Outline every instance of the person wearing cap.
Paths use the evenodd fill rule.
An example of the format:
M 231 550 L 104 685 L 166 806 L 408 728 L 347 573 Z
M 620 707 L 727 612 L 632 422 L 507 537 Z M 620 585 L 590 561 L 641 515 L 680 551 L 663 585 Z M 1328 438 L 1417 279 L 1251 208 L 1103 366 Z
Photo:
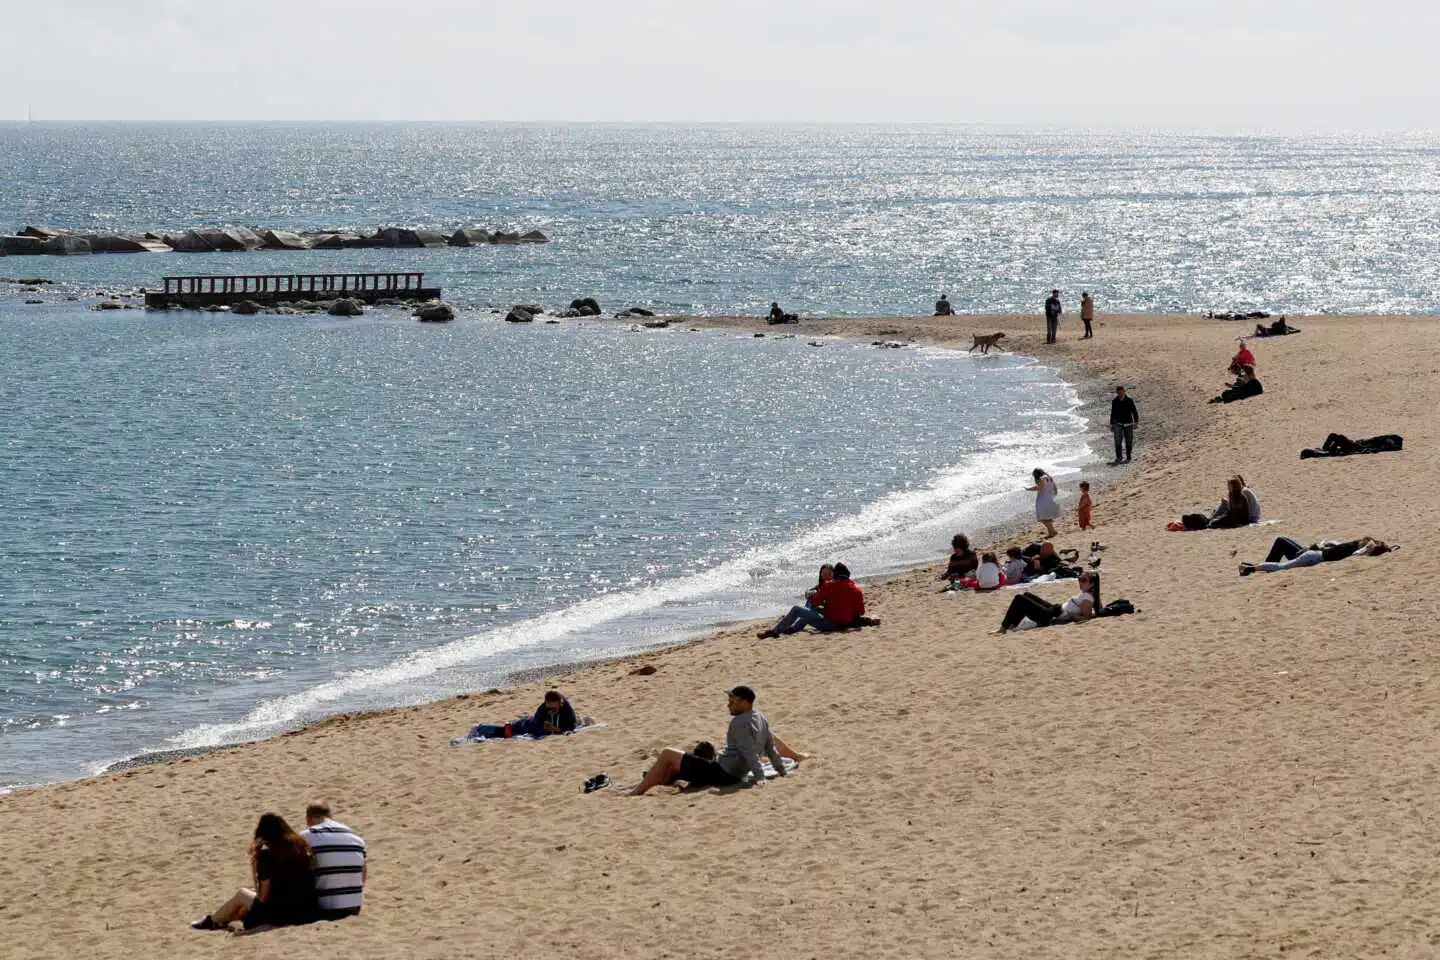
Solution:
M 801 631 L 807 626 L 813 626 L 822 633 L 849 628 L 856 625 L 865 612 L 863 592 L 852 580 L 848 567 L 842 562 L 833 565 L 833 578 L 808 595 L 807 606 L 793 606 L 772 628 L 759 632 L 758 638 L 767 639 Z
M 1046 324 L 1046 344 L 1053 344 L 1057 342 L 1058 328 L 1062 312 L 1062 308 L 1058 289 L 1052 289 L 1050 296 L 1045 300 L 1044 309 Z
M 712 760 L 677 748 L 665 748 L 641 781 L 630 793 L 635 796 L 642 795 L 654 787 L 681 780 L 693 787 L 727 787 L 739 785 L 747 773 L 751 775 L 754 787 L 764 785 L 765 775 L 761 762 L 762 754 L 769 759 L 777 775 L 786 775 L 783 759 L 764 715 L 754 709 L 756 694 L 750 687 L 742 685 L 728 691 L 727 707 L 732 718 L 729 725 L 724 749 Z

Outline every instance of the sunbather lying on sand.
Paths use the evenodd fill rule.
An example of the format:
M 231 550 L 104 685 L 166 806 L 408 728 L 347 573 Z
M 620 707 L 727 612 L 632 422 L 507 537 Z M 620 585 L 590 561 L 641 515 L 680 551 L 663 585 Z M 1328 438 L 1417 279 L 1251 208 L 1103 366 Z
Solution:
M 1053 624 L 1083 621 L 1093 618 L 1100 609 L 1099 574 L 1083 573 L 1079 577 L 1080 592 L 1062 604 L 1054 604 L 1030 592 L 1021 593 L 1012 599 L 998 632 L 1003 633 L 1015 628 L 1027 617 L 1039 627 L 1047 627 Z
M 1377 556 L 1399 549 L 1369 535 L 1355 540 L 1339 542 L 1331 541 L 1322 541 L 1306 547 L 1291 538 L 1281 536 L 1275 540 L 1264 562 L 1242 561 L 1239 566 L 1240 575 L 1245 576 L 1258 572 L 1274 572 L 1341 560 L 1357 555 Z
M 469 739 L 492 738 L 507 738 L 517 736 L 539 737 L 573 732 L 579 724 L 578 717 L 568 700 L 557 691 L 551 690 L 546 692 L 542 703 L 532 716 L 520 717 L 506 723 L 494 724 L 481 723 L 472 728 L 468 735 Z

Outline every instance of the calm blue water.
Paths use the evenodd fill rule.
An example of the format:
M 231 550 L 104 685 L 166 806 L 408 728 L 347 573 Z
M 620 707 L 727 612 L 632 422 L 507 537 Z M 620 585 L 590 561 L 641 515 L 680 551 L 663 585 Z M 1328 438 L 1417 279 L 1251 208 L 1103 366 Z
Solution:
M 960 127 L 0 127 L 0 224 L 164 229 L 217 223 L 291 227 L 413 225 L 543 228 L 556 242 L 538 247 L 278 254 L 5 258 L 0 274 L 43 274 L 61 282 L 30 307 L 13 285 L 0 291 L 0 785 L 71 775 L 147 748 L 210 744 L 273 732 L 331 711 L 414 701 L 494 683 L 513 669 L 630 649 L 788 604 L 822 561 L 844 558 L 865 575 L 941 554 L 951 532 L 1020 510 L 1029 468 L 1087 459 L 1074 390 L 1045 368 L 1022 360 L 684 331 L 632 333 L 619 324 L 503 325 L 488 308 L 593 295 L 606 304 L 700 313 L 758 312 L 775 297 L 794 309 L 833 313 L 917 312 L 943 288 L 965 310 L 1030 309 L 1049 286 L 1088 287 L 1108 309 L 1200 310 L 1211 306 L 1428 312 L 1440 280 L 1440 168 L 1434 139 L 1306 140 L 990 132 Z M 455 325 L 423 327 L 399 312 L 374 311 L 357 320 L 86 311 L 95 290 L 150 285 L 162 273 L 284 272 L 423 268 L 463 310 Z

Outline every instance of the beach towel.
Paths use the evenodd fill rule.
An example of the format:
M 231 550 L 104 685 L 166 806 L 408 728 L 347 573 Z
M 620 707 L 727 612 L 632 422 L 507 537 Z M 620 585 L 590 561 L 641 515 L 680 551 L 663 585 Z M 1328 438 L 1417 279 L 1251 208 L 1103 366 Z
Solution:
M 762 770 L 767 780 L 776 779 L 778 775 L 771 763 L 767 760 L 761 760 Z M 782 762 L 787 775 L 793 774 L 797 771 L 798 767 L 795 761 L 789 758 L 782 758 Z M 747 771 L 741 783 L 747 783 L 753 781 L 753 775 Z
M 1005 586 L 1003 589 L 1012 590 L 1022 590 L 1037 585 L 1077 581 L 1079 576 L 1058 576 L 1053 573 L 1042 575 L 1036 578 Z
M 450 741 L 450 745 L 459 745 L 473 743 L 482 743 L 496 741 L 533 741 L 555 737 L 573 736 L 593 730 L 609 727 L 608 723 L 596 722 L 592 717 L 581 717 L 577 728 L 569 733 L 538 736 L 527 734 L 520 734 L 508 738 L 467 734 L 465 737 L 455 738 Z

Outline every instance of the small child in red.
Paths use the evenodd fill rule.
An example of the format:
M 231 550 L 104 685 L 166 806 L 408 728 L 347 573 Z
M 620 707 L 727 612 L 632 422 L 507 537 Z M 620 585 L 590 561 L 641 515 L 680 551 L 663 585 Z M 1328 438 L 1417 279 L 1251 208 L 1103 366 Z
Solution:
M 1081 493 L 1077 506 L 1077 518 L 1079 526 L 1083 530 L 1091 529 L 1092 502 L 1089 492 L 1089 485 L 1088 481 L 1083 481 L 1078 485 Z

